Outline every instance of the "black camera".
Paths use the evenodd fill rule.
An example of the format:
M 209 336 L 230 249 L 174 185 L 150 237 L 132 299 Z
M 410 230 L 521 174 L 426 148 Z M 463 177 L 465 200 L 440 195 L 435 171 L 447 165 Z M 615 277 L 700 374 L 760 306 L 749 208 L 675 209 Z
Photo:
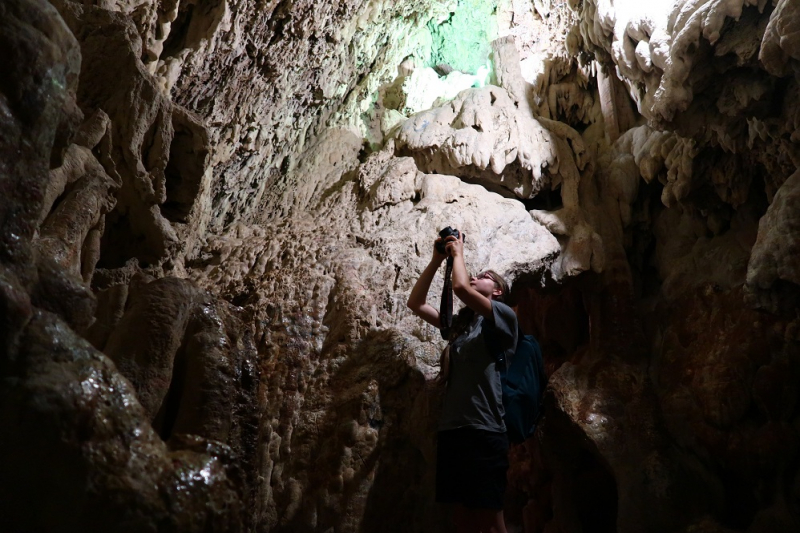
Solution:
M 461 234 L 458 229 L 454 229 L 449 226 L 440 231 L 439 234 L 442 240 L 436 243 L 436 248 L 439 253 L 444 254 L 446 253 L 445 247 L 446 243 L 444 241 L 446 238 L 452 235 L 458 239 L 460 238 Z M 466 240 L 466 236 L 464 234 L 464 241 Z

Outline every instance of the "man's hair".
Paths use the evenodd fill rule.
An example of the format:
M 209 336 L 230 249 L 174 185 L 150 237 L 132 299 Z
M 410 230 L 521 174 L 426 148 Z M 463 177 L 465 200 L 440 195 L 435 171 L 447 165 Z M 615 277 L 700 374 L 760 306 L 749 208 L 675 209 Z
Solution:
M 505 303 L 507 298 L 509 294 L 509 287 L 507 283 L 503 277 L 499 275 L 496 271 L 489 269 L 483 272 L 490 274 L 494 281 L 495 287 L 500 289 L 502 292 L 502 294 L 493 298 L 497 300 Z

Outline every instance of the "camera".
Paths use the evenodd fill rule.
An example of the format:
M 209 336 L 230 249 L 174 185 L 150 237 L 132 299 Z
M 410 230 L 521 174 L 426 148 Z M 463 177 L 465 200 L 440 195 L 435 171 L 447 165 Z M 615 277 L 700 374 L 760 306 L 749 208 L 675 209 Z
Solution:
M 442 241 L 436 243 L 436 248 L 439 253 L 444 254 L 446 253 L 444 240 L 451 235 L 459 239 L 461 234 L 458 229 L 454 229 L 449 226 L 439 231 L 439 236 L 441 237 Z M 464 234 L 464 240 L 466 240 L 466 236 Z

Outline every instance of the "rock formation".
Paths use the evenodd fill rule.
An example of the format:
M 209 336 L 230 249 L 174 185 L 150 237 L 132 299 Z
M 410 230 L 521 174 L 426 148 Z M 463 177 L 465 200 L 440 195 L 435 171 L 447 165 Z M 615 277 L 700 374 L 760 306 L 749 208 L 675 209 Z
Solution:
M 473 0 L 439 2 L 188 0 L 6 0 L 0 4 L 0 221 L 0 423 L 0 531 L 162 531 L 383 532 L 448 531 L 447 515 L 433 500 L 439 334 L 409 313 L 404 303 L 440 228 L 450 224 L 465 232 L 468 269 L 492 267 L 513 282 L 512 299 L 524 330 L 540 338 L 550 379 L 543 418 L 534 437 L 512 449 L 506 517 L 511 530 L 530 532 L 793 532 L 800 529 L 800 266 L 798 25 L 800 5 L 790 0 L 641 2 Z

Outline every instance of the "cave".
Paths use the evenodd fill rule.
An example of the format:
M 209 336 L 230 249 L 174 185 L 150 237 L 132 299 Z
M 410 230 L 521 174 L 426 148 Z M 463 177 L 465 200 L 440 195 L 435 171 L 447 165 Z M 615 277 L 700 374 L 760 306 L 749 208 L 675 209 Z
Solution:
M 0 473 L 0 532 L 175 532 L 370 533 L 456 531 L 446 506 L 435 503 L 436 431 L 443 391 L 437 377 L 444 340 L 406 306 L 411 290 L 428 263 L 438 230 L 449 225 L 464 231 L 467 271 L 490 268 L 506 277 L 521 330 L 538 338 L 548 379 L 536 432 L 510 449 L 504 515 L 509 533 L 794 533 L 800 530 L 800 42 L 800 5 L 794 1 L 427 0 L 387 2 L 375 0 L 3 0 L 0 4 Z M 427 296 L 434 307 L 444 284 L 440 271 Z

